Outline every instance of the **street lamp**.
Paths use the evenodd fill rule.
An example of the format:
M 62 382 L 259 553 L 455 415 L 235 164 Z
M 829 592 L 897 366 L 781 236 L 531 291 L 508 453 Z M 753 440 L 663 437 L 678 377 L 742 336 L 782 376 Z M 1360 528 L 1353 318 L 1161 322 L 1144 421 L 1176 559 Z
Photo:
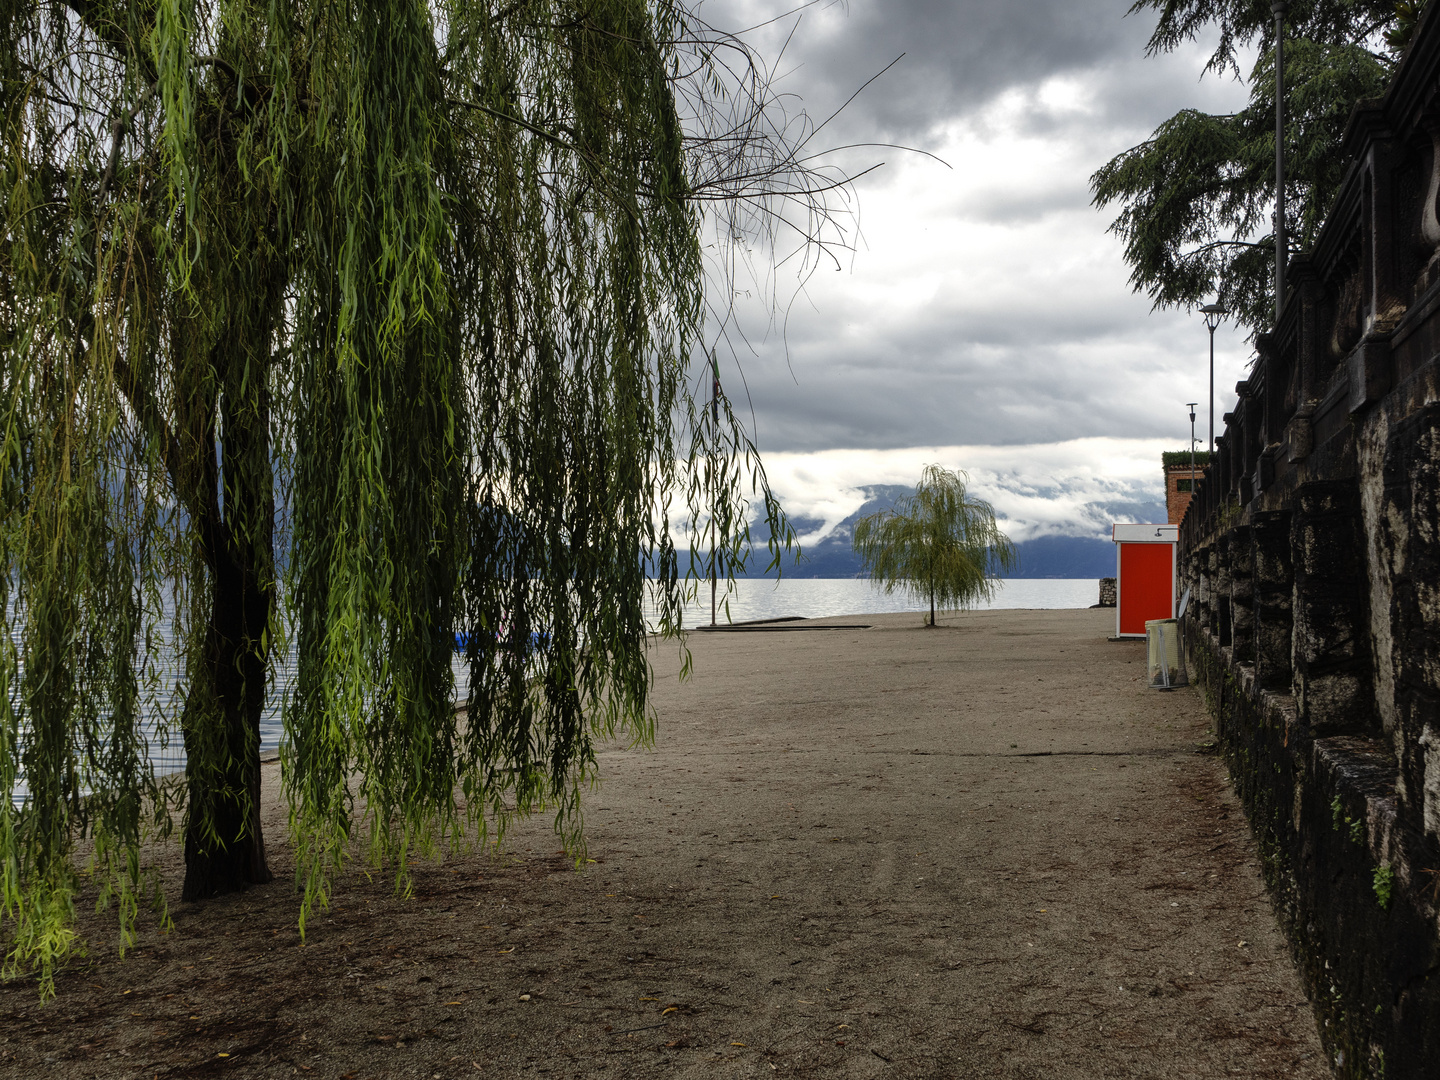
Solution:
M 1205 323 L 1209 332 L 1210 377 L 1209 382 L 1209 452 L 1213 455 L 1214 445 L 1214 333 L 1221 320 L 1229 312 L 1218 302 L 1206 305 L 1200 309 L 1205 318 Z
M 1196 414 L 1195 409 L 1196 403 L 1187 403 L 1192 431 L 1191 433 L 1190 448 L 1191 464 L 1190 489 L 1191 499 L 1193 500 L 1195 493 L 1196 465 L 1195 460 L 1195 428 Z
M 711 595 L 711 628 L 717 626 L 717 585 L 718 581 L 717 548 L 718 539 L 715 514 L 718 492 L 718 488 L 712 492 L 711 527 L 711 558 L 710 573 Z M 719 398 L 721 390 L 718 366 L 718 358 L 712 350 L 711 363 L 712 385 L 711 413 L 712 427 L 712 438 L 718 446 L 719 435 L 718 414 Z M 711 474 L 712 478 L 716 476 L 717 471 L 712 465 Z

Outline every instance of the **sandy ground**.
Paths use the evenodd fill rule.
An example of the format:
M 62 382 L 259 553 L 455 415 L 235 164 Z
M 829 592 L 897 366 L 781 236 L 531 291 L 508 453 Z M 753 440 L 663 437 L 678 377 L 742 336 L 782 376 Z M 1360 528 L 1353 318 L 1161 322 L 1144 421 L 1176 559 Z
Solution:
M 673 642 L 656 650 L 659 732 L 654 750 L 605 750 L 602 788 L 588 800 L 590 863 L 578 874 L 562 856 L 546 821 L 517 828 L 500 858 L 477 855 L 420 869 L 412 898 L 396 898 L 386 878 L 349 871 L 300 948 L 281 807 L 267 813 L 275 883 L 223 901 L 175 907 L 173 932 L 146 931 L 136 952 L 119 961 L 91 919 L 92 957 L 61 976 L 57 1000 L 40 1007 L 31 984 L 0 985 L 0 1074 L 8 1076 L 309 1076 L 330 1078 L 508 1076 L 1171 1078 L 1328 1076 L 1306 1001 L 1269 907 L 1242 814 L 1208 742 L 1206 718 L 1196 693 L 1145 690 L 1142 644 L 1107 642 L 1113 611 L 964 613 L 924 630 L 917 616 L 868 616 L 873 629 L 692 635 L 695 677 L 680 685 Z M 178 862 L 170 851 L 170 888 L 179 895 Z

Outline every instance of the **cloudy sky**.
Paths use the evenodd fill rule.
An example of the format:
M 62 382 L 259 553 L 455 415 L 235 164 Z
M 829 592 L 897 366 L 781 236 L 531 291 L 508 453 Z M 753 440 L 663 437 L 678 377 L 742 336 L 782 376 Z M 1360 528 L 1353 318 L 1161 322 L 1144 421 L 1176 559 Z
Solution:
M 897 56 L 905 56 L 821 133 L 822 143 L 893 142 L 924 149 L 949 164 L 886 148 L 852 152 L 840 161 L 884 164 L 858 182 L 859 232 L 855 253 L 816 271 L 798 295 L 792 275 L 779 277 L 780 292 L 792 299 L 772 326 L 756 296 L 738 300 L 742 341 L 734 359 L 722 360 L 722 382 L 739 409 L 753 408 L 756 434 L 775 488 L 792 514 L 835 522 L 858 507 L 867 483 L 913 483 L 927 461 L 968 470 L 974 489 L 994 503 L 1017 541 L 1046 533 L 1107 536 L 1110 520 L 1134 520 L 1135 507 L 1161 503 L 1160 451 L 1188 446 L 1187 401 L 1200 401 L 1197 432 L 1204 439 L 1208 338 L 1199 315 L 1151 311 L 1148 299 L 1131 293 L 1118 239 L 1106 232 L 1112 215 L 1091 208 L 1088 176 L 1182 107 L 1227 112 L 1243 103 L 1246 88 L 1231 79 L 1202 75 L 1207 43 L 1162 58 L 1144 56 L 1151 16 L 1125 16 L 1129 0 L 851 0 L 825 1 L 749 36 L 769 56 L 794 29 L 780 65 L 783 89 L 798 96 L 809 115 L 822 119 Z M 1224 326 L 1216 335 L 1216 418 L 1229 409 L 1250 356 L 1242 334 Z M 700 11 L 716 25 L 733 28 L 760 23 L 795 6 L 785 0 L 706 0 Z

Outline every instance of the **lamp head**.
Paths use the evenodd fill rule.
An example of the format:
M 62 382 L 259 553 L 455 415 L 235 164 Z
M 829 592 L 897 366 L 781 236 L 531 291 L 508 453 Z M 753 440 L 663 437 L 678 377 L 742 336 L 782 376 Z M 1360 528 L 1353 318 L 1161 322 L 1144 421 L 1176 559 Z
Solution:
M 1196 416 L 1195 407 L 1197 403 L 1187 403 L 1189 410 L 1189 417 L 1192 424 L 1196 421 Z
M 1229 313 L 1222 305 L 1217 302 L 1200 307 L 1200 312 L 1204 315 L 1207 328 L 1213 333 L 1225 315 Z

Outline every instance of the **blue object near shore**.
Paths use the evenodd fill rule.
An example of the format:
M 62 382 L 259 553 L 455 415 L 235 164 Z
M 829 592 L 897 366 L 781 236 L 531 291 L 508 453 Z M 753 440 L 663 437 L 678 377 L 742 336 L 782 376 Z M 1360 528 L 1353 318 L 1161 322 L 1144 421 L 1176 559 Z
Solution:
M 529 636 L 528 645 L 526 649 L 526 655 L 530 655 L 548 644 L 549 639 L 548 635 L 538 632 L 532 632 Z M 465 632 L 457 632 L 454 636 L 454 652 L 462 652 L 466 650 L 470 641 L 470 635 Z M 500 634 L 495 634 L 495 640 L 503 644 L 507 643 L 505 637 Z

